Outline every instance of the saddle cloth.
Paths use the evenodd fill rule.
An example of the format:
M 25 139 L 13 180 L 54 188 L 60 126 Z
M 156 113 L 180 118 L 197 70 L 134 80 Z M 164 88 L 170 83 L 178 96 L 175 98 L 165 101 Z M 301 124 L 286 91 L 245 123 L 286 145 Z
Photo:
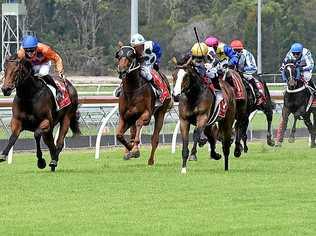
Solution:
M 162 104 L 165 100 L 171 97 L 170 92 L 169 92 L 167 84 L 163 80 L 159 74 L 156 70 L 152 69 L 151 72 L 151 76 L 152 74 L 153 81 L 157 88 L 158 88 L 162 91 L 159 98 L 158 98 Z
M 63 109 L 71 104 L 71 101 L 69 93 L 66 87 L 64 82 L 60 81 L 59 79 L 53 78 L 53 80 L 58 88 L 61 94 L 61 95 L 58 99 L 56 95 L 57 95 L 56 89 L 52 86 L 48 84 L 47 85 L 50 89 L 52 92 L 54 96 L 57 108 L 57 110 Z
M 234 87 L 235 98 L 238 100 L 244 100 L 245 98 L 244 93 L 245 95 L 245 91 L 243 89 L 243 83 L 241 78 L 236 76 L 234 73 L 230 73 L 232 74 L 232 80 Z

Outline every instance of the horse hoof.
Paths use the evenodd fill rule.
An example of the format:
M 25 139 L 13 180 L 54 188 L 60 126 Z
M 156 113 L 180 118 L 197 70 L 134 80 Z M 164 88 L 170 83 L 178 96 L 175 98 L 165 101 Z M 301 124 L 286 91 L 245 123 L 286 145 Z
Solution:
M 46 163 L 45 159 L 40 159 L 37 161 L 37 165 L 39 169 L 44 169 L 46 167 Z
M 56 160 L 52 160 L 49 165 L 51 167 L 51 171 L 54 172 L 57 166 L 57 161 Z
M 220 160 L 222 158 L 221 154 L 217 153 L 216 153 L 212 155 L 211 154 L 211 159 L 218 160 Z
M 189 156 L 189 161 L 197 161 L 197 156 L 192 154 L 192 155 Z
M 237 158 L 239 158 L 241 155 L 241 151 L 239 150 L 235 150 L 234 152 L 234 156 Z
M 149 166 L 154 165 L 154 160 L 150 160 L 149 158 L 148 163 L 148 165 L 151 165 Z
M 310 147 L 312 148 L 316 148 L 316 144 L 314 143 L 312 143 Z
M 124 153 L 123 160 L 129 160 L 130 159 L 129 154 L 131 152 L 129 152 L 125 154 Z
M 244 153 L 247 153 L 248 151 L 248 147 L 246 146 L 244 146 Z
M 277 142 L 274 147 L 280 148 L 282 145 L 282 143 L 278 142 Z
M 0 155 L 0 162 L 5 162 L 7 160 L 7 156 L 5 155 Z
M 181 174 L 186 174 L 187 172 L 186 168 L 182 168 L 181 170 Z
M 268 139 L 267 144 L 272 147 L 275 146 L 275 141 L 273 140 L 269 140 Z
M 290 137 L 288 140 L 289 143 L 294 143 L 295 142 L 295 138 L 294 137 Z
M 208 139 L 200 139 L 198 142 L 199 147 L 202 147 L 207 143 Z
M 139 158 L 140 156 L 140 151 L 138 150 L 134 152 L 132 152 L 132 151 L 127 154 L 128 159 L 133 158 Z

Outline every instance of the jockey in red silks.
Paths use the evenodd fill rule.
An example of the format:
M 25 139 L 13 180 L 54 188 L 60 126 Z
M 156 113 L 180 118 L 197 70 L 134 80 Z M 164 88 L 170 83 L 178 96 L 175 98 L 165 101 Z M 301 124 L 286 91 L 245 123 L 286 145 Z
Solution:
M 259 88 L 257 87 L 257 83 L 261 83 L 253 76 L 257 73 L 257 68 L 255 59 L 252 53 L 245 49 L 243 43 L 239 40 L 233 40 L 230 44 L 231 47 L 238 56 L 238 61 L 237 70 L 242 76 L 245 79 L 251 84 L 254 90 L 255 95 L 257 99 L 258 101 L 260 97 Z

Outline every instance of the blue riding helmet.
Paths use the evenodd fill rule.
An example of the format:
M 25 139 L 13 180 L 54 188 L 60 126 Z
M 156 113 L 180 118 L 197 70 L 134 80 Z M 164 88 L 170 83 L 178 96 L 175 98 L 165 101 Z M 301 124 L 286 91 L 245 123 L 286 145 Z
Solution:
M 294 53 L 302 53 L 303 49 L 303 45 L 300 43 L 295 43 L 293 44 L 292 44 L 291 48 L 291 52 Z
M 38 39 L 36 37 L 29 35 L 24 37 L 23 36 L 22 43 L 22 48 L 26 49 L 27 48 L 33 48 L 37 47 L 38 43 Z

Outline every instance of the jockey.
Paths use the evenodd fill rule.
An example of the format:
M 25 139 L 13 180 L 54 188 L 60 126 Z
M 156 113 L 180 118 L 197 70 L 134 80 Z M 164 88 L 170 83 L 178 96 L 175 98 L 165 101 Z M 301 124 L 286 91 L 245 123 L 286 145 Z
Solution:
M 314 66 L 314 61 L 311 53 L 309 49 L 304 48 L 302 44 L 300 43 L 293 43 L 290 50 L 286 55 L 286 56 L 283 61 L 281 68 L 282 77 L 283 81 L 286 81 L 284 70 L 284 66 L 289 62 L 294 61 L 299 71 L 300 77 L 297 78 L 302 78 L 306 83 L 309 83 L 315 90 L 316 81 L 312 77 L 312 73 Z M 314 90 L 314 94 L 316 95 L 316 93 Z
M 148 67 L 153 68 L 158 71 L 161 60 L 162 50 L 158 42 L 152 41 L 146 41 L 144 45 L 144 59 L 145 63 Z
M 28 35 L 22 38 L 22 46 L 19 50 L 17 54 L 19 59 L 25 59 L 29 60 L 32 64 L 35 75 L 39 77 L 44 77 L 49 75 L 51 64 L 52 61 L 55 65 L 56 70 L 58 73 L 60 78 L 64 80 L 64 68 L 62 60 L 59 54 L 55 52 L 52 48 L 47 45 L 38 42 L 38 39 L 34 36 Z M 51 83 L 56 89 L 56 95 L 61 96 L 61 92 L 55 84 L 56 83 Z
M 140 75 L 149 82 L 150 82 L 153 87 L 156 91 L 158 98 L 162 92 L 160 88 L 156 86 L 153 80 L 151 72 L 151 69 L 159 70 L 159 66 L 161 55 L 162 54 L 160 46 L 157 42 L 151 41 L 146 41 L 144 37 L 141 34 L 137 33 L 131 37 L 130 45 L 135 49 L 136 54 L 136 58 L 138 62 L 140 65 Z M 119 97 L 122 87 L 121 89 L 121 86 L 115 90 L 115 96 Z
M 230 44 L 231 47 L 238 56 L 238 61 L 237 70 L 242 76 L 244 78 L 250 83 L 252 84 L 256 98 L 260 98 L 259 87 L 258 89 L 257 84 L 258 82 L 254 76 L 256 74 L 257 70 L 256 62 L 254 57 L 252 53 L 245 49 L 242 42 L 239 40 L 233 40 Z
M 191 49 L 191 56 L 195 69 L 200 76 L 211 90 L 214 91 L 214 87 L 213 82 L 215 82 L 215 84 L 218 84 L 218 80 L 214 81 L 218 76 L 217 71 L 217 70 L 212 64 L 209 57 L 208 56 L 209 50 L 208 46 L 204 43 L 195 43 Z
M 238 64 L 238 57 L 236 53 L 235 53 L 233 49 L 224 43 L 220 42 L 219 41 L 216 37 L 210 36 L 206 38 L 204 42 L 207 46 L 213 48 L 213 54 L 211 50 L 211 56 L 219 60 L 224 70 L 227 67 L 236 67 Z M 215 55 L 214 53 L 215 51 Z

